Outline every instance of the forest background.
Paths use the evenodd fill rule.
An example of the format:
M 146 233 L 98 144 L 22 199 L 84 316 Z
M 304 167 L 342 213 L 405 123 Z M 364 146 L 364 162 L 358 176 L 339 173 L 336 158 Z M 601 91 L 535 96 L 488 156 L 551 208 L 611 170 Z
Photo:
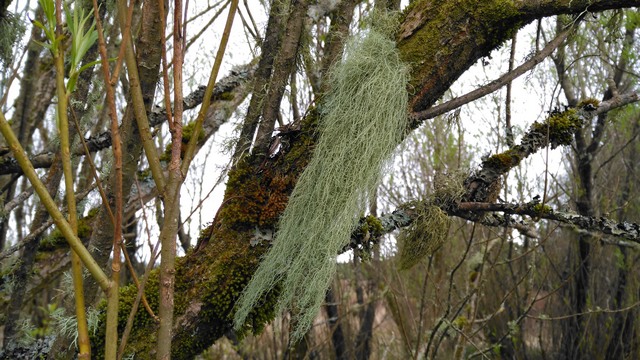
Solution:
M 0 2 L 1 128 L 5 141 L 0 149 L 2 292 L 3 357 L 29 356 L 120 358 L 410 358 L 631 359 L 640 357 L 638 263 L 639 218 L 638 177 L 640 124 L 637 105 L 638 1 L 458 1 L 331 1 L 89 2 L 64 3 L 42 0 L 37 3 Z M 281 305 L 288 286 L 286 273 L 263 296 L 239 327 L 232 326 L 240 295 L 279 234 L 279 220 L 299 179 L 331 132 L 325 123 L 339 82 L 332 69 L 348 61 L 357 50 L 344 50 L 349 37 L 363 41 L 376 30 L 375 12 L 400 11 L 389 38 L 399 59 L 408 66 L 408 84 L 393 93 L 408 98 L 401 135 L 390 161 L 359 166 L 386 171 L 374 192 L 356 187 L 357 210 L 347 215 L 349 235 L 335 239 L 339 249 L 328 257 L 336 270 L 320 289 L 322 305 L 300 338 L 295 335 L 307 307 Z M 380 100 L 384 90 L 346 100 L 353 105 L 374 106 L 371 117 L 351 117 L 353 141 L 388 105 Z M 361 148 L 337 150 L 355 160 L 383 131 L 375 126 Z M 323 216 L 315 233 L 333 240 L 329 227 L 343 219 Z M 325 243 L 301 235 L 297 247 L 308 244 L 319 254 Z M 303 213 L 325 215 L 323 202 Z M 350 168 L 341 175 L 344 183 L 356 172 Z M 306 268 L 322 268 L 311 256 Z M 337 253 L 350 254 L 336 266 Z M 294 249 L 283 256 L 297 258 Z

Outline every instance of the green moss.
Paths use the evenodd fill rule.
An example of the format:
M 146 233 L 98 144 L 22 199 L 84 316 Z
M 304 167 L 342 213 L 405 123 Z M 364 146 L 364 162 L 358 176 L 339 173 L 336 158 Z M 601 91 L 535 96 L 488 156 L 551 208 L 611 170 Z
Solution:
M 537 215 L 544 215 L 549 214 L 552 212 L 552 208 L 549 206 L 545 204 L 540 203 L 535 205 L 534 205 L 532 209 Z
M 550 115 L 545 122 L 541 123 L 535 122 L 531 127 L 530 131 L 547 136 L 548 134 L 549 143 L 553 149 L 561 145 L 568 145 L 572 142 L 574 133 L 577 129 L 581 128 L 583 124 L 583 119 L 579 116 L 575 108 L 571 108 L 561 112 L 555 112 Z
M 594 98 L 586 98 L 578 103 L 577 108 L 583 109 L 588 108 L 590 109 L 587 110 L 592 110 L 589 108 L 591 108 L 595 109 L 600 105 L 600 101 Z
M 459 329 L 463 329 L 465 326 L 469 324 L 469 322 L 467 318 L 463 315 L 461 315 L 454 319 L 454 321 L 452 323 L 455 327 Z
M 143 181 L 148 179 L 152 179 L 151 169 L 146 169 L 144 170 L 137 171 L 137 176 L 138 180 Z
M 402 60 L 406 63 L 412 65 L 411 88 L 422 89 L 426 94 L 415 94 L 419 97 L 429 97 L 417 108 L 423 108 L 432 104 L 443 91 L 448 88 L 458 75 L 464 71 L 482 54 L 494 49 L 512 36 L 514 32 L 523 25 L 522 17 L 513 1 L 507 0 L 474 1 L 466 0 L 440 2 L 424 0 L 413 2 L 404 12 L 404 21 L 397 38 Z M 434 94 L 432 99 L 426 92 Z M 428 78 L 430 83 L 422 83 Z
M 196 122 L 194 121 L 182 127 L 182 138 L 181 155 L 182 159 L 186 150 L 186 146 L 191 139 L 195 126 Z M 170 143 L 166 145 L 165 150 L 160 156 L 160 161 L 167 161 L 171 160 L 172 144 Z M 200 143 L 204 140 L 205 136 L 203 131 L 200 131 L 198 135 L 198 143 Z
M 249 247 L 243 231 L 223 230 L 209 226 L 209 231 L 203 231 L 202 237 L 213 231 L 216 242 L 200 251 L 194 251 L 179 259 L 176 268 L 174 320 L 179 323 L 185 315 L 192 311 L 197 311 L 199 320 L 196 328 L 175 334 L 171 358 L 178 359 L 192 358 L 211 344 L 211 340 L 221 336 L 230 329 L 235 305 L 240 294 L 250 279 L 265 249 Z M 153 351 L 156 346 L 156 337 L 157 324 L 141 304 L 134 318 L 133 331 L 126 352 L 143 359 L 153 357 Z M 251 312 L 248 321 L 239 334 L 249 331 L 257 332 L 262 330 L 263 326 L 274 318 L 278 288 L 264 296 L 263 302 Z M 128 286 L 120 289 L 118 323 L 118 329 L 121 334 L 124 329 L 129 313 L 137 295 L 136 286 Z M 159 286 L 159 270 L 153 270 L 145 287 L 145 293 L 150 306 L 157 314 Z M 102 349 L 104 345 L 104 325 L 92 337 L 92 346 L 96 349 Z M 102 324 L 106 318 L 106 301 L 100 304 Z M 101 358 L 102 354 L 97 353 L 95 358 Z M 192 324 L 188 322 L 183 327 L 187 327 Z
M 224 92 L 215 97 L 217 100 L 230 101 L 234 99 L 235 97 L 233 93 L 231 92 Z
M 488 166 L 500 172 L 501 173 L 505 173 L 512 168 L 518 165 L 522 159 L 521 154 L 517 150 L 511 149 L 502 153 L 493 155 L 484 161 L 485 166 Z
M 372 235 L 372 237 L 378 237 L 384 234 L 384 229 L 382 224 L 380 220 L 374 216 L 370 215 L 369 215 L 365 217 L 365 221 L 361 229 L 364 233 L 366 231 Z
M 220 215 L 225 219 L 231 220 L 235 227 L 251 228 L 259 224 L 260 216 L 264 206 L 268 199 L 269 193 L 261 184 L 262 179 L 255 174 L 255 169 L 251 161 L 244 159 L 239 162 L 234 170 L 229 173 L 229 177 L 227 183 L 227 190 L 224 197 L 229 201 L 220 211 Z M 243 194 L 243 197 L 237 197 L 232 194 Z
M 67 248 L 67 241 L 59 229 L 55 228 L 50 234 L 41 240 L 38 250 L 40 252 L 47 252 L 54 251 L 60 248 Z M 93 229 L 92 226 L 93 221 L 100 208 L 96 207 L 91 209 L 85 217 L 78 219 L 78 236 L 82 241 L 88 240 L 91 235 Z

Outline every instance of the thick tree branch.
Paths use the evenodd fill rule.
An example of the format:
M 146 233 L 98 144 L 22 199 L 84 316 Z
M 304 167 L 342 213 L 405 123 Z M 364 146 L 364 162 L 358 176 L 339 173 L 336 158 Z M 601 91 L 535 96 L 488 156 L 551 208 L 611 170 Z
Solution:
M 595 232 L 629 240 L 633 245 L 611 241 L 607 242 L 616 245 L 636 247 L 640 246 L 640 223 L 618 222 L 604 217 L 584 216 L 572 212 L 553 210 L 548 206 L 542 205 L 538 196 L 533 201 L 525 203 L 503 203 L 465 202 L 459 203 L 456 209 L 442 209 L 450 215 L 473 221 L 477 221 L 486 226 L 515 228 L 525 236 L 538 237 L 534 229 L 523 221 L 506 217 L 494 216 L 485 216 L 478 218 L 474 216 L 469 216 L 470 213 L 480 214 L 497 212 L 512 215 L 528 216 L 537 221 L 541 219 L 551 220 L 572 226 L 577 231 Z M 369 217 L 361 219 L 359 229 L 353 233 L 350 243 L 343 248 L 343 252 L 353 248 L 368 248 L 382 236 L 410 225 L 417 216 L 413 205 L 405 205 L 388 214 L 384 214 L 376 218 Z M 382 226 L 371 225 L 377 223 Z
M 490 1 L 461 3 L 456 1 L 416 1 L 406 14 L 397 37 L 398 45 L 404 61 L 412 65 L 412 75 L 411 90 L 414 94 L 411 101 L 412 111 L 417 112 L 425 110 L 434 104 L 456 79 L 476 61 L 510 38 L 515 30 L 540 17 L 562 14 L 578 14 L 627 7 L 640 6 L 640 0 L 598 0 L 546 1 L 529 0 L 516 2 Z

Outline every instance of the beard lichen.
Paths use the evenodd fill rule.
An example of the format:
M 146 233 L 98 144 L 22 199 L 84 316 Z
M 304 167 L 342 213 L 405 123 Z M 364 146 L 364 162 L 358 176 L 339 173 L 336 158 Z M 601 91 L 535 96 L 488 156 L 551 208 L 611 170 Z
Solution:
M 320 136 L 312 158 L 296 185 L 280 221 L 273 245 L 265 257 L 239 300 L 234 320 L 235 328 L 241 328 L 250 312 L 265 293 L 279 285 L 282 290 L 278 303 L 278 311 L 291 310 L 296 327 L 291 335 L 294 342 L 305 334 L 321 306 L 335 271 L 336 256 L 341 248 L 349 242 L 350 234 L 357 228 L 358 220 L 380 179 L 381 173 L 391 154 L 401 139 L 406 126 L 408 69 L 401 61 L 394 42 L 385 30 L 372 28 L 361 38 L 347 43 L 345 59 L 332 70 L 330 76 L 331 89 L 319 110 L 321 115 L 319 126 Z
M 414 203 L 413 209 L 416 213 L 414 220 L 409 227 L 402 230 L 398 236 L 398 242 L 400 246 L 398 265 L 401 270 L 405 270 L 412 267 L 425 257 L 433 254 L 445 241 L 451 221 L 450 217 L 437 206 L 431 203 Z
M 446 211 L 455 211 L 465 192 L 464 182 L 465 172 L 457 171 L 450 174 L 436 174 L 434 181 L 434 188 L 430 200 L 409 202 L 406 206 L 406 210 L 415 214 L 413 222 L 407 227 L 401 230 L 397 238 L 399 246 L 398 266 L 402 270 L 408 269 L 412 267 L 425 257 L 433 254 L 445 241 L 452 221 Z

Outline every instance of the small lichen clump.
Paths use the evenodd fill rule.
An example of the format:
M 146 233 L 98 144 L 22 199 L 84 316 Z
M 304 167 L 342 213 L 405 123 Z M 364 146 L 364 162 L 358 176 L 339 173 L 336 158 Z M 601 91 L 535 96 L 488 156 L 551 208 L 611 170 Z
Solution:
M 445 241 L 451 222 L 450 217 L 436 205 L 420 203 L 415 203 L 413 210 L 418 214 L 410 226 L 402 230 L 398 237 L 400 248 L 398 265 L 401 270 L 408 269 L 412 267 L 425 257 L 433 254 Z

